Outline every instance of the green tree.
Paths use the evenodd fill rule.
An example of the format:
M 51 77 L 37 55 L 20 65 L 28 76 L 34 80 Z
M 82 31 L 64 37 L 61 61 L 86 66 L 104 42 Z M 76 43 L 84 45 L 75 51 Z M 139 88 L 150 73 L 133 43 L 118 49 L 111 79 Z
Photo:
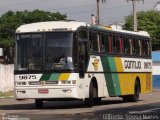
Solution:
M 147 12 L 142 11 L 137 13 L 138 25 L 138 31 L 146 31 L 150 34 L 152 42 L 152 50 L 160 50 L 160 12 L 151 10 L 152 11 L 145 11 Z M 133 17 L 134 16 L 130 15 L 126 17 L 125 18 L 125 23 L 123 27 L 124 29 L 129 30 L 133 30 Z
M 32 23 L 37 22 L 47 21 L 51 21 L 66 20 L 66 15 L 63 15 L 58 12 L 54 13 L 49 12 L 45 11 L 43 11 L 36 9 L 38 10 L 30 11 L 26 11 L 28 10 L 22 11 L 16 11 L 18 12 L 9 11 L 4 14 L 1 16 L 0 17 L 0 47 L 6 48 L 4 50 L 4 58 L 9 58 L 8 60 L 4 60 L 4 63 L 13 63 L 13 48 L 15 41 L 15 30 L 20 26 L 24 24 Z M 7 61 L 9 62 L 6 62 Z
M 23 24 L 33 23 L 36 22 L 49 21 L 66 20 L 66 15 L 63 15 L 58 12 L 57 13 L 53 13 L 45 11 L 43 11 L 36 9 L 38 10 L 30 11 L 26 11 L 28 10 L 22 11 L 16 11 L 18 12 L 9 11 L 4 14 L 0 17 L 0 46 L 6 46 L 4 47 L 10 46 L 14 44 L 14 32 L 17 28 Z

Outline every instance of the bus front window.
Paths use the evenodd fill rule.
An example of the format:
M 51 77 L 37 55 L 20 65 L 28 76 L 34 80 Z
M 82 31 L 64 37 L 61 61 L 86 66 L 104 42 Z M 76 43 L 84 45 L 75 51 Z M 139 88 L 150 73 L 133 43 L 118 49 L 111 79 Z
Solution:
M 43 45 L 43 35 L 41 34 L 21 34 L 16 36 L 17 42 L 17 60 L 15 68 L 17 70 L 27 70 L 32 69 L 41 70 L 42 68 L 42 61 Z
M 73 33 L 71 32 L 48 32 L 44 33 L 36 34 L 29 33 L 31 34 L 20 34 L 16 35 L 17 43 L 16 41 L 17 51 L 16 49 L 17 53 L 15 68 L 17 70 L 73 70 L 73 61 L 72 57 L 73 41 Z
M 45 70 L 51 70 L 51 69 L 55 70 L 59 69 L 62 70 L 71 69 L 69 70 L 73 69 L 72 54 L 73 38 L 73 33 L 67 32 L 58 32 L 52 33 L 52 32 L 50 33 L 46 33 L 45 38 L 45 58 L 44 56 L 45 60 Z

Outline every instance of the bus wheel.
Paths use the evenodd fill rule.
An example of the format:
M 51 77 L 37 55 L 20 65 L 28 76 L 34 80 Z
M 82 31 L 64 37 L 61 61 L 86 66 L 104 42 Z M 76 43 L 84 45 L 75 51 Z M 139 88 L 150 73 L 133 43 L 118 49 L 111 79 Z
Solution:
M 131 96 L 127 95 L 123 95 L 125 96 L 122 96 L 123 100 L 123 102 L 129 102 L 129 97 Z
M 35 107 L 39 109 L 43 108 L 43 100 L 37 99 L 35 99 Z
M 89 94 L 89 98 L 86 98 L 85 101 L 85 106 L 90 107 L 94 106 L 93 105 L 93 82 L 90 83 Z
M 137 80 L 135 83 L 134 91 L 134 95 L 131 95 L 131 101 L 134 102 L 138 102 L 139 101 L 140 87 L 139 82 Z
M 93 101 L 95 105 L 100 105 L 101 101 L 101 98 L 97 98 L 99 97 L 96 98 L 95 97 Z

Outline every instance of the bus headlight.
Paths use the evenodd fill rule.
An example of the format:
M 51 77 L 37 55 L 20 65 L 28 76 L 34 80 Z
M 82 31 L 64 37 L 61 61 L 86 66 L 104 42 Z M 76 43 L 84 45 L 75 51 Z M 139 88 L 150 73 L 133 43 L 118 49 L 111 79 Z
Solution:
M 61 81 L 61 84 L 76 84 L 76 80 L 68 81 L 69 80 L 65 81 Z
M 26 82 L 16 82 L 16 85 L 19 86 L 26 85 Z
M 61 81 L 61 84 L 71 84 L 71 81 Z
M 72 84 L 76 84 L 76 80 L 74 80 L 73 79 Z

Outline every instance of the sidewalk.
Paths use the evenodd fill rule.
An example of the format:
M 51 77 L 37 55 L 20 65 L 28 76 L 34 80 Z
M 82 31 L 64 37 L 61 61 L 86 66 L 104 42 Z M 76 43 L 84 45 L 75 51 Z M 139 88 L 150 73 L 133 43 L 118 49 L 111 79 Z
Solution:
M 8 92 L 3 92 L 5 93 L 0 92 L 0 99 L 7 98 L 14 98 L 14 92 L 12 91 Z

